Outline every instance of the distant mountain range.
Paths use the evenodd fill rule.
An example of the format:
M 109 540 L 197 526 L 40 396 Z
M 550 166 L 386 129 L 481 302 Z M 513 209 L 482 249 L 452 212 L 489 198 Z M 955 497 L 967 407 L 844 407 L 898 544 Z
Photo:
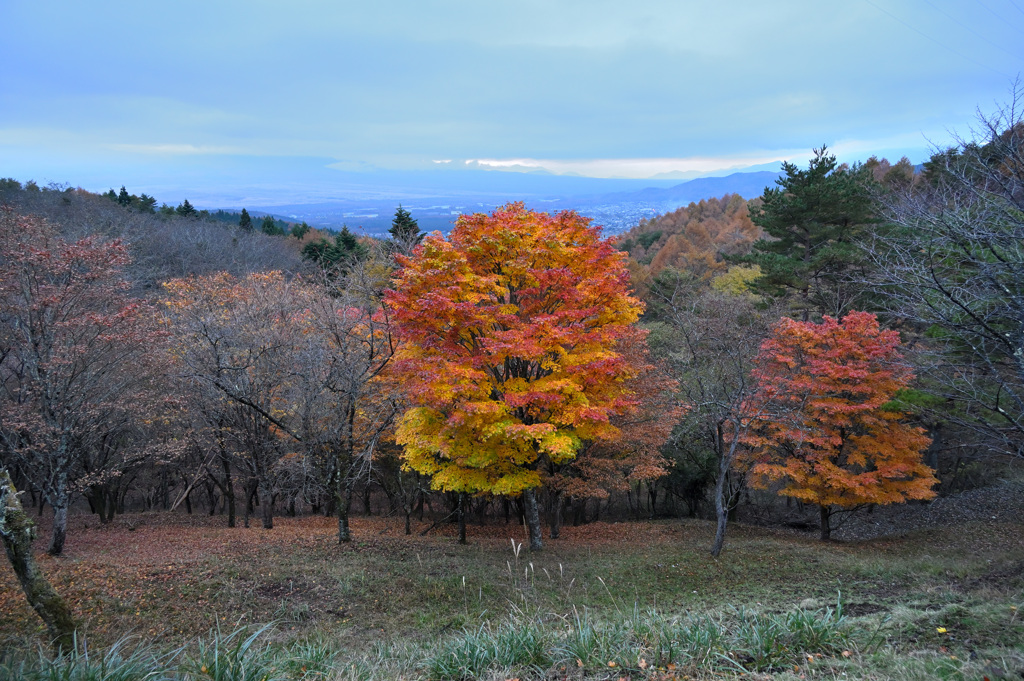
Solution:
M 705 177 L 665 186 L 666 180 L 648 182 L 659 186 L 643 186 L 646 182 L 639 180 L 606 180 L 590 178 L 504 172 L 471 171 L 456 173 L 445 178 L 448 182 L 459 179 L 472 180 L 461 186 L 456 182 L 445 187 L 433 177 L 430 189 L 420 182 L 407 184 L 402 192 L 395 186 L 389 192 L 378 185 L 380 193 L 377 197 L 343 198 L 312 203 L 266 206 L 262 209 L 291 220 L 301 219 L 318 226 L 338 229 L 344 225 L 374 236 L 385 235 L 399 202 L 416 218 L 424 231 L 447 231 L 460 213 L 486 212 L 511 200 L 523 201 L 531 208 L 548 211 L 573 210 L 592 218 L 610 234 L 626 231 L 644 218 L 649 218 L 702 199 L 736 193 L 747 199 L 762 195 L 766 187 L 773 186 L 780 173 L 775 171 L 738 172 L 722 177 Z M 423 181 L 419 176 L 413 176 L 406 179 Z M 399 178 L 387 177 L 392 183 Z
M 642 203 L 671 205 L 678 207 L 710 197 L 720 197 L 728 193 L 739 194 L 747 199 L 762 195 L 766 187 L 773 186 L 780 173 L 768 171 L 734 173 L 724 177 L 707 177 L 690 180 L 667 188 L 649 187 L 637 191 L 608 193 L 594 197 L 583 197 L 566 201 L 580 205 L 588 203 Z
M 774 183 L 779 171 L 779 163 L 748 167 L 734 173 L 724 169 L 687 181 L 669 177 L 642 179 L 605 178 L 488 169 L 457 163 L 419 170 L 391 170 L 349 165 L 324 157 L 263 157 L 212 155 L 204 157 L 201 171 L 191 159 L 163 158 L 160 163 L 135 169 L 131 178 L 109 177 L 102 171 L 86 168 L 73 176 L 77 185 L 101 192 L 126 184 L 130 193 L 144 192 L 172 206 L 186 199 L 199 209 L 238 211 L 245 206 L 252 215 L 268 213 L 292 221 L 304 220 L 315 226 L 340 229 L 343 225 L 376 235 L 385 234 L 399 203 L 409 210 L 425 231 L 447 231 L 461 212 L 487 212 L 509 201 L 523 201 L 531 208 L 548 211 L 574 209 L 606 227 L 609 233 L 625 231 L 641 220 L 703 199 L 735 192 L 747 198 L 757 196 Z

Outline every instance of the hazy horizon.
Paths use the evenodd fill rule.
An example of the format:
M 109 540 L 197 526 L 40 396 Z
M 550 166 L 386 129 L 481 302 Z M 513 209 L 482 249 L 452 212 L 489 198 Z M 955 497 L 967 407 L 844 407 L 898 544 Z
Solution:
M 626 186 L 642 180 L 661 187 L 693 177 L 810 158 L 812 148 L 826 144 L 844 161 L 907 156 L 916 163 L 968 131 L 977 110 L 989 111 L 1007 98 L 1024 61 L 1019 45 L 1024 9 L 1014 0 L 992 0 L 981 6 L 938 0 L 866 0 L 838 5 L 801 0 L 766 5 L 752 1 L 712 7 L 700 2 L 654 2 L 628 6 L 613 2 L 307 2 L 287 5 L 265 2 L 179 3 L 169 6 L 108 1 L 86 5 L 60 0 L 46 4 L 16 3 L 3 9 L 7 31 L 0 52 L 7 67 L 0 78 L 0 176 L 70 184 L 96 191 L 123 185 L 173 203 L 186 196 L 239 201 L 316 201 L 328 196 L 429 188 L 498 173 L 603 179 Z

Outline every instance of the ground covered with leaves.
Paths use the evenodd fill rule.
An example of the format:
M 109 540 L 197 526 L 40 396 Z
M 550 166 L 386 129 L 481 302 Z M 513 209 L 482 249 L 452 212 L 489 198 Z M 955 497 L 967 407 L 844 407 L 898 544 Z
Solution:
M 91 658 L 64 657 L 61 678 L 105 678 L 70 675 L 67 669 L 94 666 L 116 645 L 112 666 L 133 659 L 158 677 L 199 679 L 462 678 L 664 679 L 703 678 L 1018 678 L 1024 666 L 1024 518 L 1005 514 L 858 541 L 823 543 L 797 533 L 740 525 L 731 528 L 725 552 L 716 560 L 707 555 L 714 527 L 698 520 L 590 524 L 567 528 L 538 555 L 525 550 L 525 529 L 513 524 L 470 525 L 468 546 L 455 543 L 453 526 L 405 537 L 399 518 L 354 518 L 352 543 L 338 546 L 334 521 L 319 517 L 276 519 L 274 529 L 226 528 L 224 517 L 156 513 L 124 516 L 104 527 L 89 516 L 73 517 L 63 558 L 40 557 L 42 567 L 79 616 Z M 0 676 L 28 678 L 54 664 L 38 657 L 42 627 L 24 600 L 10 569 L 0 573 Z

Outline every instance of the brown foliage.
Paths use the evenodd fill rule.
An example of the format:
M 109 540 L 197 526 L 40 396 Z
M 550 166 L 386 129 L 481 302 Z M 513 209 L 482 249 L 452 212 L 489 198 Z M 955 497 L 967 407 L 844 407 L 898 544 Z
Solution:
M 760 229 L 751 222 L 747 202 L 737 194 L 728 194 L 720 198 L 706 199 L 646 221 L 623 235 L 621 244 L 638 263 L 647 265 L 646 276 L 655 277 L 662 270 L 668 267 L 689 271 L 705 281 L 728 267 L 721 256 L 746 252 L 761 235 Z

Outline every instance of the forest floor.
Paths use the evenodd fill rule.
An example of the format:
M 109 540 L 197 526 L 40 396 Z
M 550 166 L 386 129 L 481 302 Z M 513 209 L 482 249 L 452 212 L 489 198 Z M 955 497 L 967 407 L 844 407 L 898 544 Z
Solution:
M 600 523 L 564 528 L 562 539 L 548 540 L 542 553 L 529 554 L 521 525 L 469 525 L 469 545 L 457 545 L 452 526 L 419 536 L 429 523 L 416 523 L 412 536 L 404 535 L 401 518 L 354 517 L 352 543 L 338 545 L 334 520 L 320 517 L 276 518 L 274 529 L 227 527 L 223 516 L 150 513 L 121 516 L 105 527 L 92 516 L 72 516 L 64 555 L 56 559 L 40 553 L 41 566 L 84 624 L 84 635 L 97 650 L 129 636 L 165 651 L 186 646 L 208 632 L 273 622 L 268 645 L 285 646 L 329 639 L 336 649 L 357 656 L 395 644 L 429 651 L 443 641 L 516 617 L 557 624 L 584 617 L 609 622 L 644 613 L 667 619 L 748 609 L 763 613 L 824 612 L 840 603 L 850 632 L 875 632 L 850 643 L 834 663 L 777 668 L 745 678 L 1024 678 L 1024 583 L 1024 487 L 1007 482 L 1004 512 L 992 514 L 979 489 L 966 498 L 981 510 L 971 515 L 950 511 L 945 523 L 918 523 L 910 532 L 823 543 L 806 534 L 741 524 L 730 526 L 725 552 L 716 560 L 708 555 L 714 525 L 700 520 Z M 26 604 L 10 569 L 0 569 L 0 650 L 27 650 L 43 638 L 39 621 Z M 580 661 L 580 675 L 536 668 L 537 678 L 686 678 L 665 667 L 589 669 Z M 38 546 L 41 553 L 47 534 L 44 521 Z M 515 672 L 498 669 L 495 678 Z

